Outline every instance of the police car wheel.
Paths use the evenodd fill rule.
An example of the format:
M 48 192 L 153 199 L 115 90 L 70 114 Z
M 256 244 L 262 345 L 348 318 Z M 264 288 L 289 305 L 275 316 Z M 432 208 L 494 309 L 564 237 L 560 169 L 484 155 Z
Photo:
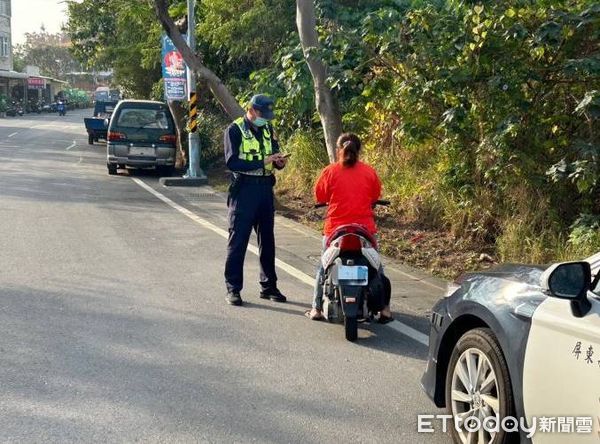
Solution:
M 117 165 L 108 164 L 107 167 L 109 176 L 110 175 L 116 175 L 117 173 Z
M 514 417 L 514 407 L 512 389 L 507 365 L 498 342 L 489 328 L 478 328 L 467 332 L 459 339 L 452 352 L 446 377 L 446 405 L 449 414 L 453 416 L 454 422 L 450 428 L 454 442 L 464 444 L 474 442 L 479 444 L 512 442 L 515 437 L 511 434 L 505 432 L 501 426 L 503 418 Z M 513 425 L 509 423 L 507 429 L 513 429 Z

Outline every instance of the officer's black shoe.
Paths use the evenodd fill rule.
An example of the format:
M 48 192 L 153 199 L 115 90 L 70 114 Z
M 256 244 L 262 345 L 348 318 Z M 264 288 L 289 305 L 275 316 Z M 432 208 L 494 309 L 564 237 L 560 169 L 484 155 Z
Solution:
M 234 306 L 241 306 L 243 303 L 242 299 L 239 292 L 231 292 L 227 294 L 226 299 L 227 303 Z
M 275 302 L 280 302 L 282 303 L 287 301 L 287 298 L 277 289 L 273 289 L 271 290 L 265 290 L 261 291 L 260 296 L 260 298 L 264 299 L 268 299 Z

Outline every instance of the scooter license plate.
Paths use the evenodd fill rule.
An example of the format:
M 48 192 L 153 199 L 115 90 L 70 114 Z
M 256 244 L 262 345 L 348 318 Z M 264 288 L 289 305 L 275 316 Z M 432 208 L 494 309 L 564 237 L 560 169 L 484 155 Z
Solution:
M 343 265 L 338 268 L 338 281 L 348 285 L 368 286 L 368 267 L 364 266 L 343 266 Z

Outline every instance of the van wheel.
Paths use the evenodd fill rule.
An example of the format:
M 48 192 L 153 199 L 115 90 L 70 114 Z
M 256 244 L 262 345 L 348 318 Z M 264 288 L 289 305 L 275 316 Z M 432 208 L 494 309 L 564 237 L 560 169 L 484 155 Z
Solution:
M 175 168 L 172 166 L 159 166 L 161 167 L 157 167 L 157 173 L 162 177 L 169 177 L 173 176 Z
M 450 427 L 454 442 L 466 444 L 473 442 L 480 444 L 513 442 L 514 437 L 504 431 L 502 427 L 498 427 L 498 432 L 489 432 L 479 424 L 488 424 L 487 430 L 494 429 L 496 420 L 501 421 L 507 417 L 514 417 L 514 407 L 512 389 L 507 365 L 498 341 L 489 328 L 477 328 L 465 333 L 454 347 L 450 360 L 446 377 L 446 402 L 448 413 L 461 420 L 458 427 Z
M 117 173 L 117 165 L 108 164 L 107 166 L 108 170 L 108 174 L 111 175 L 116 175 Z

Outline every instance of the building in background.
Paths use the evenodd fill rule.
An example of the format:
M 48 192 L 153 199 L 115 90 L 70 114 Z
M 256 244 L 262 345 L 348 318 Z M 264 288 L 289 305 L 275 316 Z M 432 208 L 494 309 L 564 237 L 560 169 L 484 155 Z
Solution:
M 113 85 L 113 73 L 110 69 L 109 71 L 104 71 L 70 72 L 65 74 L 65 79 L 72 87 L 81 89 L 92 92 L 96 90 L 96 88 L 104 86 L 109 86 Z
M 60 80 L 50 77 L 41 75 L 38 66 L 26 65 L 25 72 L 27 76 L 27 97 L 28 101 L 51 103 L 55 101 L 58 95 L 68 86 L 68 82 Z
M 32 66 L 27 66 L 24 73 L 14 71 L 12 44 L 11 19 L 11 0 L 0 0 L 0 95 L 6 96 L 9 103 L 22 101 L 25 110 L 29 111 L 31 103 L 41 102 L 50 103 L 54 102 L 58 96 L 62 95 L 64 90 L 68 87 L 68 82 L 50 77 L 41 75 L 38 67 Z
M 0 0 L 0 70 L 5 71 L 12 71 L 13 69 L 12 51 L 11 42 L 11 0 Z
M 13 66 L 12 42 L 11 23 L 11 0 L 0 0 L 0 94 L 7 96 L 10 99 L 25 99 L 27 92 L 26 84 L 28 76 L 26 74 L 15 72 Z

